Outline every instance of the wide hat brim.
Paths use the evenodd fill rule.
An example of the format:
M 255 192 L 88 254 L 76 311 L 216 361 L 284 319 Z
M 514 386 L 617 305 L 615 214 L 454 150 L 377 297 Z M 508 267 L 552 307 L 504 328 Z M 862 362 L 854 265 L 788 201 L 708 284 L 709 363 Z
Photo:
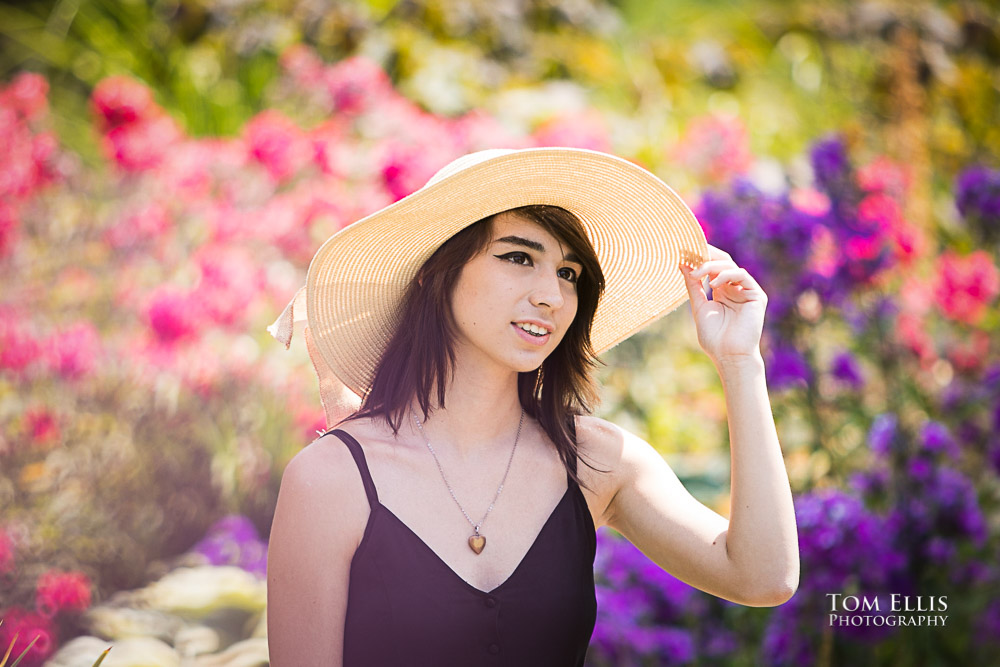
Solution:
M 493 150 L 470 154 L 447 165 L 420 190 L 340 230 L 323 243 L 310 263 L 305 290 L 307 321 L 316 348 L 332 372 L 354 393 L 363 397 L 373 381 L 376 367 L 397 326 L 402 297 L 420 267 L 447 239 L 474 222 L 503 211 L 527 205 L 554 205 L 574 213 L 581 221 L 597 253 L 607 286 L 596 311 L 590 338 L 598 355 L 679 306 L 689 298 L 678 264 L 697 266 L 708 258 L 705 234 L 690 209 L 671 188 L 650 172 L 626 160 L 601 152 L 569 148 L 535 148 L 516 150 Z

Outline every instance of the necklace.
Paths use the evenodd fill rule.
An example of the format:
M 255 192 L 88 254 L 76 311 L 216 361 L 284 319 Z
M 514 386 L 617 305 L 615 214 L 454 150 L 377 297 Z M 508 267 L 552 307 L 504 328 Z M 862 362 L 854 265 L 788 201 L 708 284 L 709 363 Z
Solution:
M 480 534 L 480 529 L 488 516 L 501 492 L 509 471 L 518 442 L 523 423 L 524 411 L 522 406 L 518 427 L 510 457 L 503 477 L 494 498 L 482 519 L 477 523 L 473 522 L 466 511 L 459 502 L 451 486 L 448 482 L 434 450 L 424 431 L 420 421 L 411 409 L 411 413 L 426 444 L 435 460 L 440 473 L 453 499 L 466 518 L 474 528 L 474 532 L 468 539 L 469 547 L 478 555 L 485 549 L 486 537 Z

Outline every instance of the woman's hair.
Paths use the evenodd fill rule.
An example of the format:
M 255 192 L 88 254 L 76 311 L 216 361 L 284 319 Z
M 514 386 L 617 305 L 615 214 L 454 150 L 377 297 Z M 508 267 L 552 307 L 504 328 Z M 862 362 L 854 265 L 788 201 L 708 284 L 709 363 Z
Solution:
M 376 368 L 372 385 L 363 397 L 361 408 L 343 421 L 367 417 L 382 417 L 396 434 L 406 418 L 407 406 L 415 396 L 425 419 L 431 408 L 430 394 L 436 385 L 438 405 L 444 406 L 447 381 L 451 376 L 455 359 L 454 346 L 457 328 L 452 307 L 453 291 L 464 265 L 484 249 L 492 239 L 494 218 L 500 213 L 473 223 L 447 240 L 421 267 L 402 298 L 399 323 Z M 594 315 L 604 288 L 604 277 L 596 254 L 579 219 L 569 211 L 555 206 L 531 205 L 504 211 L 538 224 L 578 257 L 583 269 L 576 284 L 578 302 L 576 314 L 563 339 L 537 370 L 518 374 L 519 401 L 527 414 L 535 418 L 555 445 L 568 472 L 577 483 L 582 485 L 576 472 L 577 448 L 574 415 L 591 412 L 599 399 L 593 371 L 599 362 L 592 347 L 590 335 Z

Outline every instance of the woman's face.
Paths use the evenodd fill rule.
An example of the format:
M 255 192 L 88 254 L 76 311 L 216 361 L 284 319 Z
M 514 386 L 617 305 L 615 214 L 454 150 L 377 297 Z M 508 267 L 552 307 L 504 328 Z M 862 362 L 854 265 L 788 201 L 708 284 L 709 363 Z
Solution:
M 494 218 L 492 239 L 483 252 L 476 255 L 464 266 L 454 289 L 452 307 L 458 330 L 456 349 L 460 356 L 466 352 L 474 353 L 517 372 L 535 371 L 562 340 L 577 311 L 577 280 L 583 268 L 578 259 L 552 235 L 533 222 L 508 212 Z

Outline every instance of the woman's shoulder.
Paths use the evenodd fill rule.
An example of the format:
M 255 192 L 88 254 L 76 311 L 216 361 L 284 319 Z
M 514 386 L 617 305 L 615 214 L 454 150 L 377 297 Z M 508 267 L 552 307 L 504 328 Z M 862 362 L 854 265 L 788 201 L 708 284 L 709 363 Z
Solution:
M 305 446 L 289 461 L 282 475 L 281 487 L 303 507 L 334 506 L 361 517 L 368 508 L 368 504 L 359 464 L 345 441 L 333 433 L 336 428 L 327 431 Z M 342 430 L 363 441 L 362 430 L 355 427 L 351 426 Z
M 619 454 L 624 440 L 628 434 L 624 429 L 605 419 L 591 415 L 576 415 L 575 420 L 578 449 L 581 455 L 613 460 Z

